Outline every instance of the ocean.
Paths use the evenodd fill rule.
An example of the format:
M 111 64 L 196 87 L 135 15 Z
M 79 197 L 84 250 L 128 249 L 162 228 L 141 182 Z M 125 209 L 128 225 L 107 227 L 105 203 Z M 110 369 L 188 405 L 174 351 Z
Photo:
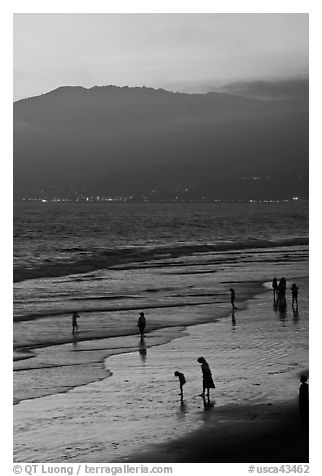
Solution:
M 248 397 L 255 401 L 267 398 L 285 398 L 294 391 L 295 373 L 308 367 L 308 201 L 293 200 L 288 202 L 254 203 L 16 203 L 14 209 L 14 400 L 17 415 L 15 421 L 16 461 L 37 461 L 36 452 L 39 441 L 34 438 L 45 425 L 29 421 L 31 407 L 40 420 L 50 413 L 39 414 L 43 403 L 45 413 L 51 400 L 57 404 L 57 395 L 65 399 L 59 411 L 66 417 L 66 401 L 76 395 L 86 397 L 97 387 L 102 402 L 109 401 L 112 427 L 118 421 L 117 388 L 125 395 L 127 388 L 114 380 L 121 376 L 127 383 L 139 367 L 142 371 L 138 380 L 148 378 L 150 363 L 156 376 L 159 364 L 164 395 L 169 390 L 167 386 L 179 356 L 210 354 L 215 351 L 209 342 L 210 332 L 215 332 L 216 347 L 224 350 L 216 358 L 219 369 L 221 361 L 227 388 L 218 400 L 223 405 L 230 401 L 237 401 L 240 381 L 236 377 L 236 362 L 240 364 L 247 379 L 263 377 Z M 171 400 L 164 407 L 155 379 L 151 379 L 155 394 L 159 396 L 157 407 L 161 429 L 157 435 L 150 430 L 145 434 L 144 423 L 145 415 L 133 417 L 128 406 L 127 420 L 142 430 L 142 437 L 160 442 L 171 433 Z M 274 276 L 287 278 L 287 298 L 289 302 L 291 282 L 299 284 L 299 313 L 292 312 L 291 302 L 284 313 L 273 307 L 271 283 Z M 289 376 L 288 391 L 272 390 L 266 379 L 266 369 L 272 366 L 276 375 Z M 147 322 L 145 341 L 141 342 L 138 335 L 137 320 L 140 311 L 145 311 Z M 48 462 L 50 450 L 62 460 L 68 458 L 65 447 L 53 447 L 42 452 Z M 232 317 L 229 290 L 232 286 L 236 290 L 237 326 Z M 250 348 L 258 349 L 258 341 L 269 350 L 261 359 L 250 353 Z M 195 428 L 198 419 L 192 410 L 190 420 L 177 431 Z M 78 331 L 73 335 L 71 315 L 74 310 L 80 315 Z M 189 374 L 190 364 L 186 358 L 179 363 Z M 135 444 L 131 441 L 127 450 L 125 442 L 122 449 L 123 456 Z M 244 332 L 239 326 L 239 315 L 244 317 Z M 58 410 L 50 407 L 54 415 L 50 421 L 54 423 Z M 234 356 L 234 367 L 229 369 L 230 355 Z M 230 337 L 225 341 L 228 318 Z M 128 436 L 119 434 L 119 439 L 127 442 Z M 82 455 L 85 462 L 89 455 L 85 449 Z M 114 383 L 109 396 L 108 383 Z M 291 342 L 292 358 L 288 363 Z M 162 366 L 157 355 L 162 355 Z M 162 421 L 165 407 L 167 414 Z M 70 458 L 77 458 L 77 451 Z
M 308 201 L 292 201 L 276 203 L 169 203 L 162 204 L 144 203 L 48 203 L 31 202 L 14 204 L 14 282 L 37 278 L 69 275 L 107 268 L 112 265 L 191 255 L 195 253 L 228 251 L 236 249 L 276 247 L 283 244 L 297 245 L 307 243 L 308 233 Z

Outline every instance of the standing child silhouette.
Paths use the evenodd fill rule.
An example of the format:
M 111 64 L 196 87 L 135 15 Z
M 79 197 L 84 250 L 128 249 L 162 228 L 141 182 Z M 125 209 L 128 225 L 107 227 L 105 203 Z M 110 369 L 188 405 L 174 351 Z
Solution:
M 231 302 L 233 309 L 236 309 L 235 304 L 234 305 L 235 301 L 235 292 L 233 288 L 230 288 L 231 298 Z
M 77 319 L 80 318 L 80 317 L 77 312 L 73 312 L 72 315 L 72 333 L 75 333 L 76 329 L 77 331 L 78 329 Z
M 137 325 L 139 328 L 141 336 L 141 340 L 144 336 L 144 332 L 146 324 L 146 320 L 143 312 L 140 312 L 140 313 Z

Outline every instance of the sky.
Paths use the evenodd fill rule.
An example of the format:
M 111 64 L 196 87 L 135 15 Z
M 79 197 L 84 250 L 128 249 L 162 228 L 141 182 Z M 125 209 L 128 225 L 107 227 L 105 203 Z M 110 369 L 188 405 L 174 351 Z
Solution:
M 74 85 L 89 87 L 113 84 L 119 86 L 145 86 L 185 92 L 204 92 L 218 85 L 242 80 L 279 79 L 308 76 L 308 14 L 302 13 L 273 14 L 269 13 L 260 14 L 254 13 L 227 14 L 209 13 L 199 14 L 109 13 L 58 14 L 54 13 L 16 13 L 14 17 L 14 100 L 42 94 L 61 86 Z

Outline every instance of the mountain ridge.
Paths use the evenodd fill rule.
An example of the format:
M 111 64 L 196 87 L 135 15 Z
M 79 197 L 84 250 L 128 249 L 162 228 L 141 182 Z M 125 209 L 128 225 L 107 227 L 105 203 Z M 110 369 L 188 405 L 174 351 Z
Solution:
M 163 198 L 183 195 L 179 190 L 187 188 L 194 192 L 184 194 L 187 199 L 206 194 L 210 198 L 241 198 L 263 196 L 270 198 L 293 194 L 307 195 L 308 186 L 308 102 L 305 98 L 265 100 L 218 92 L 199 94 L 182 93 L 143 87 L 122 87 L 110 85 L 87 88 L 80 86 L 63 86 L 42 95 L 14 102 L 14 193 L 16 198 L 46 193 L 59 195 L 81 193 L 146 195 L 157 189 L 153 197 Z M 259 185 L 246 177 L 270 177 Z

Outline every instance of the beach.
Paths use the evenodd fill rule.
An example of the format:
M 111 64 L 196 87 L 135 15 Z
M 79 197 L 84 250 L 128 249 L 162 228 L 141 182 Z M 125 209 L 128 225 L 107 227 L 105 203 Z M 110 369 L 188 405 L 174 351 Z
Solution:
M 301 427 L 298 409 L 299 375 L 308 375 L 308 335 L 309 323 L 307 209 L 305 202 L 267 205 L 240 204 L 150 205 L 101 207 L 67 204 L 59 207 L 21 206 L 16 215 L 14 305 L 14 462 L 21 462 L 224 462 L 308 462 L 308 435 Z M 202 390 L 202 373 L 197 359 L 202 356 L 208 361 L 217 388 L 211 390 L 209 403 L 199 396 Z M 274 276 L 287 279 L 287 308 L 283 312 L 274 303 L 271 283 Z M 299 312 L 292 308 L 290 288 L 294 281 L 299 288 Z M 144 340 L 140 339 L 137 321 L 141 310 L 145 313 L 147 323 Z M 176 371 L 184 373 L 186 381 L 182 403 Z M 80 216 L 84 216 L 77 244 L 71 227 L 78 225 Z M 77 333 L 72 333 L 72 311 L 80 315 Z M 232 313 L 229 288 L 235 288 L 237 309 Z M 151 225 L 140 228 L 148 217 Z M 96 225 L 90 233 L 92 221 Z
M 303 278 L 300 282 L 301 300 L 298 316 L 289 304 L 286 315 L 281 315 L 273 309 L 272 292 L 268 289 L 251 299 L 244 310 L 234 312 L 236 321 L 233 326 L 231 314 L 211 323 L 172 329 L 172 338 L 170 342 L 153 346 L 153 341 L 162 331 L 147 332 L 143 346 L 137 335 L 132 336 L 137 349 L 105 358 L 104 365 L 110 376 L 99 381 L 72 389 L 65 393 L 40 398 L 26 400 L 15 406 L 15 461 L 78 462 L 158 461 L 177 462 L 244 462 L 265 461 L 308 462 L 307 435 L 301 428 L 297 406 L 299 375 L 308 372 L 308 349 L 307 280 Z M 216 388 L 211 393 L 210 406 L 205 406 L 199 394 L 201 390 L 201 372 L 196 359 L 201 355 L 205 356 L 213 372 Z M 180 403 L 178 383 L 173 375 L 174 370 L 180 370 L 186 375 L 187 383 L 184 388 L 184 404 Z

